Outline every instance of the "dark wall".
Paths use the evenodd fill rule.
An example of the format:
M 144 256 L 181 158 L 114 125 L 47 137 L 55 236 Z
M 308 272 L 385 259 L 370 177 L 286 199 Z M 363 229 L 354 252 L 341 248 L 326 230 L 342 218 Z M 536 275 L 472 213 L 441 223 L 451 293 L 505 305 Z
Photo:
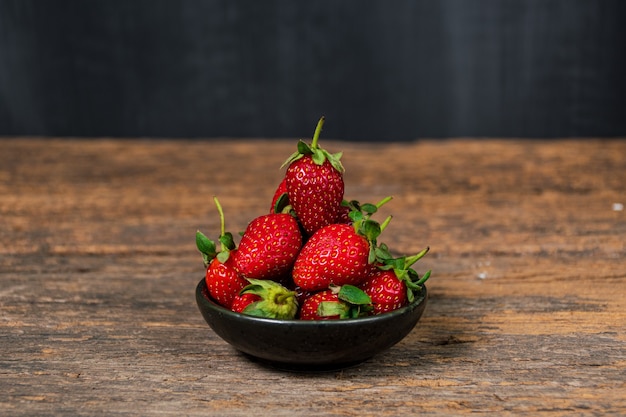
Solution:
M 205 1 L 127 0 L 88 1 L 0 0 L 0 135 L 215 137 L 219 136 L 310 137 L 320 114 L 328 116 L 324 137 L 360 140 L 400 140 L 424 137 L 476 136 L 550 137 L 575 136 L 626 136 L 626 1 L 482 0 L 398 1 L 335 0 L 313 1 L 275 0 L 209 0 Z

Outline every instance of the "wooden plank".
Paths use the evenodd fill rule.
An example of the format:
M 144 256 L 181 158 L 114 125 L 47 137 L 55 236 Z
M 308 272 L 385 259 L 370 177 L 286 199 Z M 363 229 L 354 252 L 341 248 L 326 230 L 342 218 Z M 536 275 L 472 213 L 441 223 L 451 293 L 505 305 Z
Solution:
M 375 201 L 391 193 L 395 199 L 384 208 L 395 217 L 383 236 L 395 251 L 412 253 L 429 244 L 432 250 L 419 268 L 432 268 L 429 305 L 417 328 L 397 346 L 357 367 L 321 374 L 288 373 L 268 368 L 239 354 L 210 331 L 196 308 L 193 291 L 203 269 L 192 239 L 197 228 L 217 234 L 218 219 L 210 197 L 219 195 L 232 231 L 244 229 L 246 222 L 266 209 L 281 174 L 280 165 L 294 143 L 238 140 L 209 142 L 3 139 L 0 145 L 0 411 L 2 415 L 197 415 L 246 416 L 253 412 L 278 415 L 367 415 L 500 413 L 617 415 L 626 413 L 625 258 L 626 214 L 617 204 L 626 204 L 626 141 L 453 141 L 382 145 L 330 142 L 326 147 L 345 151 L 347 197 Z

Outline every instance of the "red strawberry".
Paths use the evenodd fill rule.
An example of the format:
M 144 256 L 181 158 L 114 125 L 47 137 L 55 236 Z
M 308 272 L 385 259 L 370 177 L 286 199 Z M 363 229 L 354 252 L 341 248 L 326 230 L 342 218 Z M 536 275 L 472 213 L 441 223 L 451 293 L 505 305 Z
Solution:
M 421 285 L 430 277 L 430 270 L 422 278 L 410 267 L 428 252 L 429 248 L 427 248 L 415 255 L 410 257 L 403 257 L 394 259 L 389 256 L 385 256 L 384 253 L 388 254 L 386 246 L 382 245 L 379 249 L 379 253 L 383 253 L 382 259 L 382 263 L 366 281 L 360 286 L 364 291 L 371 298 L 373 307 L 372 314 L 379 314 L 395 310 L 408 304 L 413 301 L 416 291 L 421 290 Z
M 344 187 L 343 175 L 344 169 L 340 161 L 341 153 L 331 154 L 316 145 L 324 122 L 323 116 L 318 123 L 312 142 L 310 146 L 302 141 L 298 142 L 298 151 L 291 155 L 283 165 L 288 165 L 285 177 L 286 185 L 289 201 L 307 234 L 311 235 L 317 230 L 336 221 L 340 213 L 341 203 L 343 199 Z
M 231 306 L 232 311 L 241 313 L 249 305 L 261 299 L 259 295 L 248 293 L 238 294 L 235 297 Z
M 231 233 L 225 231 L 224 214 L 221 206 L 217 198 L 213 198 L 218 209 L 220 216 L 221 233 L 219 239 L 221 245 L 221 249 L 218 253 L 215 243 L 199 231 L 196 234 L 196 244 L 202 255 L 206 270 L 205 279 L 209 293 L 219 304 L 230 309 L 235 296 L 249 283 L 240 276 L 234 266 L 233 255 L 238 251 L 235 247 L 234 241 Z
M 368 262 L 370 246 L 366 238 L 356 233 L 352 225 L 338 224 L 333 224 L 322 228 L 311 236 L 300 252 L 295 262 L 292 274 L 295 284 L 305 290 L 310 291 L 316 291 L 328 288 L 331 284 L 338 285 L 350 284 L 358 285 L 366 279 L 371 272 L 372 266 Z
M 345 285 L 340 287 L 333 286 L 332 288 L 315 293 L 307 297 L 302 304 L 299 318 L 302 320 L 324 320 L 354 318 L 367 314 L 371 309 L 371 298 L 361 289 L 351 285 Z
M 319 316 L 318 311 L 319 307 L 322 302 L 332 302 L 339 303 L 337 295 L 330 290 L 326 290 L 315 293 L 304 300 L 300 308 L 299 318 L 302 320 L 324 320 L 339 319 L 340 315 L 339 314 L 332 316 Z
M 238 249 L 234 255 L 235 268 L 243 277 L 255 279 L 271 279 L 278 280 L 289 275 L 302 245 L 302 237 L 297 220 L 289 214 L 279 213 L 273 213 L 260 216 L 251 221 L 247 227 L 241 239 Z
M 277 210 L 277 204 L 281 199 L 286 198 L 288 199 L 287 192 L 286 178 L 283 179 L 275 191 L 272 201 L 270 209 L 270 213 L 280 212 L 282 209 Z M 287 201 L 284 205 L 290 204 Z
M 313 295 L 313 293 L 309 291 L 303 290 L 301 287 L 295 286 L 294 291 L 296 294 L 296 299 L 301 306 L 305 299 L 306 299 L 312 295 Z
M 379 314 L 397 309 L 407 304 L 407 288 L 405 283 L 398 278 L 393 270 L 383 270 L 377 269 L 367 281 L 360 286 L 371 298 L 373 306 L 373 314 Z
M 368 218 L 383 204 L 391 199 L 387 198 L 376 205 L 366 204 L 349 214 L 354 221 L 352 225 L 346 224 L 333 224 L 323 227 L 313 234 L 305 244 L 297 257 L 292 273 L 294 283 L 306 291 L 316 291 L 328 288 L 331 285 L 343 285 L 348 284 L 357 286 L 366 280 L 372 272 L 376 260 L 376 239 L 384 227 Z M 365 210 L 365 216 L 361 210 Z M 388 223 L 388 218 L 384 224 Z
M 226 308 L 231 308 L 236 295 L 249 283 L 239 275 L 233 266 L 233 261 L 231 256 L 223 263 L 216 257 L 211 262 L 207 269 L 205 279 L 209 293 L 218 303 Z
M 335 223 L 344 224 L 350 224 L 352 223 L 352 219 L 350 219 L 349 214 L 351 210 L 347 205 L 342 204 L 340 207 L 338 215 L 336 220 Z

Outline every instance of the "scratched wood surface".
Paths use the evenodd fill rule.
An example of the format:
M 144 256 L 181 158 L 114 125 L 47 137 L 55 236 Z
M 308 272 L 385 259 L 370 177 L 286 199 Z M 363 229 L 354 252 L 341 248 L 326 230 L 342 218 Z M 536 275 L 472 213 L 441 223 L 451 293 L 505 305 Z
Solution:
M 193 289 L 202 276 L 202 261 L 193 244 L 197 228 L 217 237 L 219 223 L 212 196 L 220 197 L 229 230 L 242 230 L 250 219 L 266 211 L 282 172 L 278 167 L 295 148 L 295 141 L 231 140 L 189 141 L 0 139 L 0 414 L 16 416 L 51 415 L 136 415 L 247 416 L 252 414 L 281 416 L 416 415 L 461 415 L 470 413 L 576 415 L 626 415 L 626 210 L 626 140 L 544 141 L 457 140 L 365 145 L 321 140 L 330 151 L 344 150 L 346 197 L 373 202 L 390 194 L 395 198 L 383 210 L 394 217 L 383 238 L 397 253 L 414 253 L 429 244 L 432 252 L 416 266 L 423 271 L 433 268 L 429 303 L 420 323 L 408 337 L 388 351 L 356 367 L 328 373 L 291 373 L 269 368 L 240 355 L 208 329 L 195 304 Z

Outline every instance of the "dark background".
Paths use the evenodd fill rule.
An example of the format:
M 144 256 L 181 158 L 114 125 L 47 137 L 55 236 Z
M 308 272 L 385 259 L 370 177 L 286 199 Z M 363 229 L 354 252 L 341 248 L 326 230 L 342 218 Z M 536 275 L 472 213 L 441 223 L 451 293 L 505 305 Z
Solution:
M 202 1 L 124 0 L 90 1 L 0 0 L 0 135 L 200 137 L 310 137 L 320 114 L 327 116 L 324 137 L 351 140 L 407 140 L 426 137 L 575 137 L 626 136 L 626 1 L 535 0 L 523 1 L 487 0 L 396 1 L 334 0 L 312 1 L 280 0 L 212 0 Z

